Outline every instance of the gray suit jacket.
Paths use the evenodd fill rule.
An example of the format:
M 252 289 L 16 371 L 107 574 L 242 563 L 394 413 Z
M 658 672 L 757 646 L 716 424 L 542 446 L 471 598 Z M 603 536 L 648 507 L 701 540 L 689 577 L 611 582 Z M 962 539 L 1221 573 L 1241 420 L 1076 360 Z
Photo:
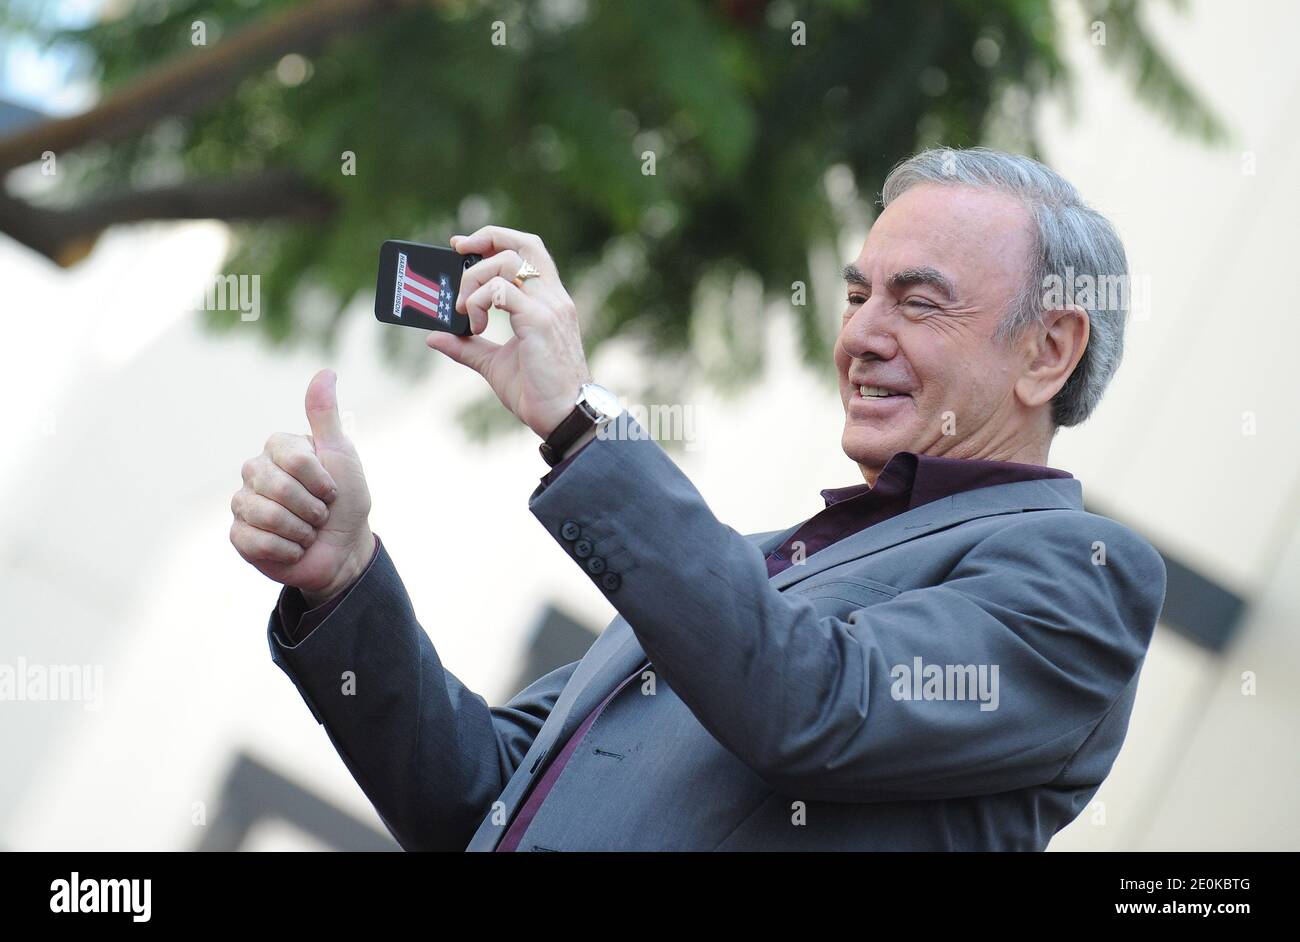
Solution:
M 1162 559 L 1146 541 L 1113 520 L 1084 512 L 1077 479 L 1042 480 L 987 487 L 931 502 L 848 537 L 768 580 L 763 556 L 793 531 L 743 537 L 717 520 L 686 476 L 626 417 L 615 427 L 622 440 L 596 440 L 549 486 L 535 491 L 529 508 L 608 596 L 619 613 L 582 660 L 546 675 L 501 707 L 491 707 L 443 667 L 385 550 L 327 619 L 300 644 L 283 644 L 273 614 L 268 634 L 273 658 L 289 675 L 396 839 L 407 849 L 493 850 L 533 784 L 591 710 L 647 659 L 653 669 L 610 702 L 566 766 L 520 843 L 520 850 L 1039 850 L 1084 808 L 1108 773 L 1124 738 L 1142 662 L 1164 598 Z M 344 690 L 346 671 L 355 672 L 355 691 Z

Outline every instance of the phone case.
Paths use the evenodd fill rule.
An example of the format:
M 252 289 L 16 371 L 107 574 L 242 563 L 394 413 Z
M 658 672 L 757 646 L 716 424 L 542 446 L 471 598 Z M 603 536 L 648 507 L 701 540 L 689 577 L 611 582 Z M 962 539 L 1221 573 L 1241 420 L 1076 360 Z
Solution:
M 429 330 L 441 330 L 464 336 L 470 333 L 469 317 L 455 311 L 455 303 L 464 269 L 482 259 L 479 255 L 462 256 L 449 248 L 390 239 L 381 245 L 374 314 L 380 322 Z

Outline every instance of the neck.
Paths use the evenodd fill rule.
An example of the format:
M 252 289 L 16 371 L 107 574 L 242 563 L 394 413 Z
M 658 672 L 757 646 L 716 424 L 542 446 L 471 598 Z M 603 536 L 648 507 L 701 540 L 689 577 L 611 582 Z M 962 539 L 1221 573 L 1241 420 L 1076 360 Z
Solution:
M 972 445 L 968 447 L 957 446 L 950 449 L 929 448 L 915 452 L 922 455 L 970 460 L 1002 461 L 1042 466 L 1047 466 L 1051 439 L 993 444 L 982 447 Z M 873 487 L 885 465 L 876 466 L 859 463 L 859 468 L 865 482 Z

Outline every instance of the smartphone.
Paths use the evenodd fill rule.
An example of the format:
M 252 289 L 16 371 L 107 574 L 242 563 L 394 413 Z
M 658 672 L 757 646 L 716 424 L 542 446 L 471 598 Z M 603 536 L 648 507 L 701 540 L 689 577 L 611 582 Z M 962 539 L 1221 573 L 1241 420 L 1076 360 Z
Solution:
M 380 322 L 429 330 L 440 330 L 463 336 L 470 333 L 470 319 L 454 309 L 464 270 L 482 259 L 479 254 L 461 255 L 449 248 L 390 239 L 381 245 L 376 291 L 375 316 Z

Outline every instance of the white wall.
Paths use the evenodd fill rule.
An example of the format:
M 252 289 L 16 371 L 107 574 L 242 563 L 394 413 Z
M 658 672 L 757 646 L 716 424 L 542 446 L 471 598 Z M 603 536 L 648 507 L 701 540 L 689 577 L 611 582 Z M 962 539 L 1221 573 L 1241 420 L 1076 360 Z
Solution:
M 114 231 L 84 265 L 62 273 L 9 242 L 0 245 L 7 327 L 0 349 L 0 392 L 8 420 L 0 471 L 0 660 L 103 665 L 105 700 L 95 712 L 76 704 L 4 703 L 0 716 L 6 773 L 0 777 L 0 845 L 13 848 L 187 848 L 198 842 L 192 803 L 209 802 L 234 751 L 244 748 L 378 824 L 291 684 L 269 661 L 263 631 L 276 589 L 242 563 L 227 542 L 229 496 L 239 484 L 239 466 L 274 429 L 306 430 L 300 402 L 308 378 L 322 364 L 339 369 L 341 400 L 371 479 L 376 530 L 382 535 L 446 664 L 492 700 L 508 694 L 527 627 L 547 598 L 598 625 L 613 613 L 525 510 L 542 465 L 530 435 L 514 432 L 481 447 L 464 442 L 449 416 L 480 389 L 474 377 L 444 366 L 415 384 L 393 375 L 375 349 L 380 327 L 362 306 L 353 312 L 336 354 L 268 349 L 246 329 L 222 339 L 201 334 L 186 302 L 222 259 L 224 231 L 208 223 Z M 1079 120 L 1070 124 L 1052 107 L 1043 112 L 1049 159 L 1120 225 L 1135 273 L 1152 278 L 1154 312 L 1131 326 L 1126 363 L 1095 420 L 1060 435 L 1051 462 L 1083 478 L 1088 498 L 1256 601 L 1237 645 L 1217 658 L 1164 631 L 1152 646 L 1127 747 L 1096 806 L 1052 843 L 1055 849 L 1300 847 L 1300 828 L 1287 803 L 1297 777 L 1297 568 L 1297 385 L 1292 360 L 1300 329 L 1290 291 L 1263 273 L 1289 272 L 1299 208 L 1295 122 L 1300 66 L 1288 46 L 1300 25 L 1300 7 L 1281 3 L 1197 4 L 1188 19 L 1159 16 L 1159 39 L 1235 129 L 1231 147 L 1210 151 L 1175 136 L 1132 100 L 1122 81 L 1089 62 L 1085 29 L 1073 49 L 1080 71 Z M 832 384 L 791 362 L 788 325 L 775 322 L 771 371 L 736 402 L 688 391 L 681 397 L 699 410 L 703 440 L 678 458 L 720 517 L 740 531 L 777 529 L 817 511 L 819 489 L 854 482 L 856 472 L 838 450 L 840 411 Z M 410 485 L 413 479 L 463 482 L 474 500 L 434 500 Z M 631 370 L 617 354 L 595 365 L 601 380 L 616 387 Z M 774 431 L 791 444 L 775 459 L 758 443 Z M 1241 672 L 1257 672 L 1258 695 L 1240 695 Z M 260 844 L 292 847 L 296 838 L 275 832 Z M 1258 433 L 1242 435 L 1242 412 L 1255 413 Z M 1242 174 L 1243 150 L 1256 153 L 1257 173 Z M 845 259 L 857 252 L 858 232 L 840 246 Z

